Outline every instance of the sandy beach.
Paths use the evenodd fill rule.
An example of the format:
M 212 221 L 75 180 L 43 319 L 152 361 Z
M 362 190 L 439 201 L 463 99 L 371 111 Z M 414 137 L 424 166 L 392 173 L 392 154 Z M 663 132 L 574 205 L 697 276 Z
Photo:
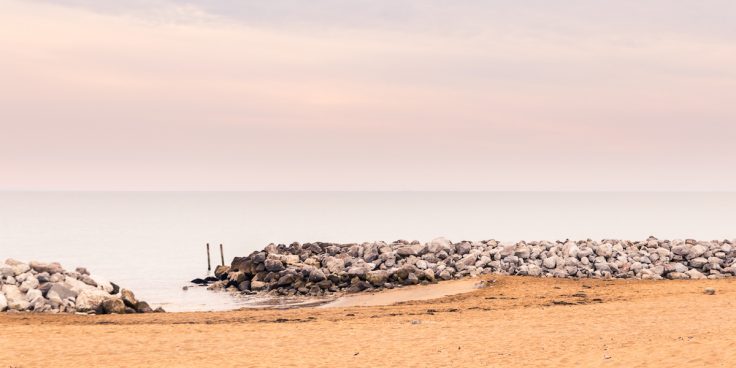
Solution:
M 490 287 L 439 299 L 405 302 L 388 306 L 309 308 L 286 310 L 246 310 L 230 312 L 95 316 L 16 314 L 0 315 L 0 366 L 15 367 L 192 367 L 213 366 L 224 367 L 413 366 L 588 366 L 630 367 L 694 365 L 727 366 L 736 358 L 736 312 L 735 308 L 736 280 L 643 281 L 625 280 L 573 280 L 521 277 L 485 277 L 496 281 Z M 707 295 L 702 292 L 707 287 L 716 288 L 716 295 Z

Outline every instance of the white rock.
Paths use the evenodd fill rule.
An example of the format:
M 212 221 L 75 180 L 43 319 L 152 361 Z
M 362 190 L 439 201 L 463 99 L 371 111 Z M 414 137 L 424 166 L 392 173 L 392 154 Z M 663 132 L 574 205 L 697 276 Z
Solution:
M 613 253 L 613 249 L 611 245 L 609 244 L 601 244 L 595 249 L 595 253 L 599 256 L 609 258 L 607 257 L 611 257 Z
M 540 276 L 542 272 L 541 268 L 535 264 L 530 264 L 526 267 L 528 267 L 528 275 L 531 276 Z
M 674 268 L 675 272 L 682 273 L 684 273 L 688 271 L 688 267 L 687 266 L 679 262 L 674 264 Z
M 23 311 L 27 310 L 30 304 L 26 299 L 25 294 L 21 293 L 18 287 L 14 285 L 3 285 L 3 291 L 7 300 L 7 307 L 12 310 Z
M 31 276 L 32 277 L 28 277 L 25 281 L 24 280 L 20 286 L 20 291 L 23 292 L 29 292 L 29 290 L 31 290 L 35 289 L 39 286 L 39 282 L 35 277 Z
M 690 276 L 691 279 L 703 279 L 708 278 L 700 272 L 694 269 L 691 269 L 685 273 Z
M 11 266 L 14 272 L 15 276 L 18 276 L 23 274 L 29 271 L 31 267 L 27 264 L 23 263 L 18 263 L 16 264 Z
M 97 310 L 98 308 L 105 300 L 115 298 L 107 292 L 94 288 L 89 289 L 85 289 L 80 291 L 76 299 L 76 309 L 81 312 L 88 312 Z
M 7 308 L 8 306 L 7 298 L 5 296 L 4 292 L 0 291 L 0 312 L 4 312 Z
M 48 299 L 50 304 L 55 308 L 58 308 L 64 304 L 64 303 L 59 294 L 52 290 L 50 290 L 47 295 L 47 299 Z
M 74 278 L 70 277 L 66 277 L 65 281 L 64 282 L 68 288 L 75 292 L 80 293 L 84 290 L 98 290 L 98 289 Z
M 65 276 L 64 275 L 59 273 L 54 273 L 56 274 L 52 274 L 49 279 L 50 282 L 55 283 L 61 282 L 65 280 Z
M 694 245 L 696 246 L 691 247 L 687 255 L 687 259 L 691 259 L 699 257 L 704 254 L 707 250 L 707 248 L 700 244 Z
M 26 298 L 31 306 L 32 306 L 34 311 L 44 311 L 46 304 L 46 300 L 43 296 L 40 290 L 36 289 L 30 289 L 26 295 Z
M 30 302 L 39 297 L 43 298 L 42 292 L 40 290 L 36 289 L 30 289 L 26 294 L 26 300 L 28 300 Z
M 568 241 L 563 247 L 563 255 L 567 257 L 573 257 L 577 258 L 580 248 L 573 242 Z
M 444 237 L 440 237 L 440 238 L 433 239 L 428 245 L 428 251 L 432 253 L 436 253 L 443 250 L 447 251 L 453 248 L 451 242 L 445 238 Z
M 701 257 L 697 257 L 690 260 L 689 259 L 689 263 L 692 267 L 699 268 L 700 268 L 707 263 L 708 263 L 708 260 L 705 258 Z
M 11 277 L 15 276 L 15 272 L 13 268 L 11 266 L 7 265 L 0 265 L 0 279 L 2 278 Z

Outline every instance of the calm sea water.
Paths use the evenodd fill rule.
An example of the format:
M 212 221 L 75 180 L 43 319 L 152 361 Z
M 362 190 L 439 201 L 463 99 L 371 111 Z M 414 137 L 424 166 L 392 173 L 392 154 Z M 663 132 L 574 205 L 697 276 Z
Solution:
M 81 266 L 135 291 L 140 298 L 174 311 L 229 309 L 241 302 L 225 293 L 208 292 L 200 288 L 182 290 L 189 280 L 207 274 L 205 243 L 224 244 L 226 264 L 235 256 L 245 255 L 268 244 L 315 241 L 350 242 L 404 239 L 426 241 L 442 235 L 454 241 L 496 239 L 505 241 L 604 238 L 643 239 L 650 235 L 666 238 L 729 239 L 736 238 L 736 193 L 640 193 L 418 192 L 66 192 L 0 192 L 0 259 L 10 257 L 22 260 L 59 261 L 68 269 Z M 219 250 L 213 248 L 213 264 L 219 260 Z

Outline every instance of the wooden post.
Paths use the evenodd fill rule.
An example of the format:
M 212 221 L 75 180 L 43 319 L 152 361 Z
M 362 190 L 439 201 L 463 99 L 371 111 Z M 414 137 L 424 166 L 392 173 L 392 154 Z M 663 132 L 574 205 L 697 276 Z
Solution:
M 210 248 L 209 243 L 206 244 L 207 252 L 207 258 L 208 270 L 208 274 L 211 270 L 210 251 Z
M 224 266 L 224 259 L 223 246 L 224 245 L 220 244 L 220 249 L 221 261 L 221 265 Z

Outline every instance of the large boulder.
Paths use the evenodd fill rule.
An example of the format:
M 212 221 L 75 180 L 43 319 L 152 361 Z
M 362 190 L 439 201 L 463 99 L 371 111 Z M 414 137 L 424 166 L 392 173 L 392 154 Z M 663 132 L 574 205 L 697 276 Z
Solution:
M 63 283 L 64 286 L 77 293 L 79 293 L 84 290 L 94 289 L 95 290 L 99 290 L 94 287 L 72 277 L 66 277 L 65 281 Z
M 409 246 L 403 246 L 405 247 L 401 247 L 396 250 L 396 254 L 402 257 L 416 256 L 417 254 L 416 250 L 413 247 Z
M 707 278 L 706 276 L 697 270 L 695 269 L 690 269 L 684 274 L 686 274 L 692 279 L 703 279 Z
M 364 280 L 366 273 L 369 271 L 365 268 L 367 267 L 359 266 L 354 266 L 349 268 L 347 272 L 350 277 L 357 277 Z
M 474 254 L 468 254 L 461 259 L 456 262 L 455 263 L 455 268 L 459 270 L 463 270 L 469 266 L 475 265 L 476 261 L 476 255 Z
M 265 262 L 265 267 L 267 271 L 272 272 L 279 272 L 285 269 L 284 265 L 280 260 L 274 259 L 266 259 Z
M 381 286 L 386 283 L 388 279 L 388 275 L 387 271 L 383 270 L 376 271 L 371 271 L 366 273 L 365 278 L 368 282 L 375 286 Z
M 309 281 L 317 283 L 327 279 L 323 271 L 317 268 L 313 268 L 310 272 L 308 277 Z
M 99 310 L 99 309 L 104 301 L 110 299 L 115 298 L 108 293 L 98 289 L 94 288 L 86 289 L 80 291 L 77 297 L 76 302 L 76 307 L 78 311 L 83 312 L 91 312 Z
M 611 244 L 603 244 L 596 246 L 594 250 L 596 254 L 596 255 L 607 258 L 611 257 L 613 254 L 613 248 Z
M 236 271 L 238 272 L 232 272 L 228 275 L 228 279 L 231 283 L 232 284 L 238 285 L 243 282 L 246 281 L 247 277 L 245 273 L 240 271 Z
M 433 253 L 437 253 L 441 251 L 449 251 L 452 247 L 452 243 L 444 237 L 440 237 L 432 240 L 427 246 L 428 252 Z
M 413 271 L 413 267 L 409 266 L 406 266 L 402 267 L 397 270 L 396 271 L 394 275 L 400 280 L 405 280 Z
M 551 257 L 545 258 L 543 260 L 543 264 L 544 268 L 551 269 L 552 269 L 556 268 L 557 261 L 556 257 L 552 256 Z
M 154 311 L 153 310 L 147 302 L 143 301 L 139 301 L 134 310 L 138 313 L 151 313 Z
M 221 265 L 217 265 L 214 272 L 215 277 L 219 279 L 223 279 L 223 276 L 227 274 L 229 272 L 230 268 L 229 266 Z
M 435 272 L 430 269 L 424 269 L 420 274 L 420 278 L 426 280 L 430 282 L 435 282 Z
M 300 258 L 299 255 L 294 255 L 296 254 L 292 255 L 286 255 L 284 258 L 285 263 L 288 265 L 295 265 L 299 263 L 300 262 Z
M 689 260 L 700 257 L 707 251 L 707 249 L 704 245 L 698 244 L 693 246 L 692 246 L 687 254 L 687 259 Z
M 700 268 L 704 265 L 708 263 L 708 259 L 707 259 L 703 257 L 695 257 L 697 258 L 690 259 L 689 262 L 690 266 L 691 266 L 695 268 Z
M 542 269 L 538 266 L 537 265 L 532 263 L 533 264 L 529 264 L 528 267 L 527 272 L 529 276 L 540 276 L 542 273 Z
M 63 267 L 58 262 L 46 263 L 39 262 L 35 261 L 31 261 L 29 264 L 30 268 L 39 273 L 46 272 L 51 275 L 57 273 L 63 273 L 64 271 Z
M 277 282 L 278 286 L 288 286 L 292 285 L 295 281 L 296 280 L 296 276 L 295 275 L 291 273 L 287 273 L 279 278 Z
M 252 258 L 248 257 L 235 257 L 231 263 L 230 270 L 231 271 L 235 271 L 250 272 L 251 270 L 252 262 L 253 264 Z
M 43 312 L 51 308 L 47 301 L 43 296 L 41 291 L 37 289 L 33 289 L 28 291 L 26 295 L 26 299 L 30 304 L 31 309 L 37 312 Z
M 125 314 L 126 310 L 125 304 L 122 299 L 115 298 L 107 299 L 102 302 L 102 309 L 105 314 Z
M 120 290 L 120 295 L 121 299 L 125 305 L 132 308 L 136 308 L 138 301 L 135 296 L 133 292 L 130 290 L 124 288 Z
M 3 278 L 9 277 L 13 277 L 15 276 L 15 272 L 13 268 L 11 266 L 7 265 L 0 265 L 0 280 Z
M 13 270 L 14 274 L 16 277 L 30 271 L 30 267 L 28 264 L 22 263 L 15 263 L 17 264 L 10 265 Z
M 527 259 L 531 256 L 531 251 L 529 247 L 525 245 L 518 247 L 515 251 L 514 255 L 522 259 Z
M 7 300 L 7 308 L 11 310 L 22 311 L 27 310 L 30 306 L 30 304 L 26 298 L 26 294 L 25 296 L 16 285 L 3 285 L 2 290 Z
M 471 244 L 464 242 L 462 242 L 455 245 L 455 253 L 461 255 L 465 255 L 469 253 L 472 248 Z
M 36 277 L 32 276 L 26 278 L 26 280 L 21 283 L 20 288 L 19 288 L 21 292 L 25 293 L 33 289 L 37 289 L 40 284 Z
M 344 271 L 345 269 L 345 263 L 343 259 L 331 257 L 330 257 L 323 262 L 325 268 L 326 267 L 329 273 L 334 274 L 338 274 Z
M 440 271 L 439 277 L 443 280 L 449 280 L 453 278 L 453 274 L 447 269 Z
M 46 299 L 49 301 L 50 305 L 54 308 L 58 308 L 64 304 L 64 298 L 63 298 L 55 291 L 49 290 L 46 295 Z

